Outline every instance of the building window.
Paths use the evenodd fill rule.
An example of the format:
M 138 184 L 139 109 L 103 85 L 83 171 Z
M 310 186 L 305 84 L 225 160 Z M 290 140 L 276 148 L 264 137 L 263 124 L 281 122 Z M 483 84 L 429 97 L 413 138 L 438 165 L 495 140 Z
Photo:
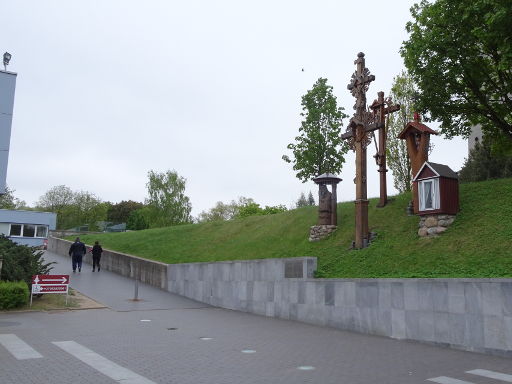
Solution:
M 47 236 L 48 229 L 47 226 L 38 225 L 37 228 L 36 237 L 41 237 L 46 238 Z
M 35 225 L 25 224 L 23 226 L 23 237 L 35 237 Z
M 22 224 L 10 224 L 9 236 L 18 237 L 27 237 L 46 238 L 48 234 L 48 226 L 44 225 Z
M 10 231 L 9 235 L 12 236 L 21 236 L 22 226 L 21 224 L 11 224 L 10 229 Z
M 431 210 L 435 210 L 440 208 L 439 183 L 439 179 L 437 178 L 435 179 L 431 179 L 419 181 L 419 201 L 420 211 Z

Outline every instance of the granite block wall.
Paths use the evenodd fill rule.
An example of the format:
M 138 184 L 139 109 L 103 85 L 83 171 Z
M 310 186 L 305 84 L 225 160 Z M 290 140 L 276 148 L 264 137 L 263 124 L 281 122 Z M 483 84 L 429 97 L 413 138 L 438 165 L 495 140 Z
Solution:
M 169 265 L 169 291 L 219 307 L 331 327 L 339 329 L 435 344 L 472 351 L 495 354 L 512 357 L 512 279 L 313 279 L 312 275 L 316 265 L 316 258 L 303 258 L 242 261 Z
M 210 263 L 164 264 L 105 250 L 101 267 L 133 278 L 141 271 L 140 280 L 165 290 L 215 306 L 357 332 L 379 335 L 397 339 L 412 340 L 466 350 L 512 357 L 512 279 L 314 279 L 313 274 L 316 269 L 316 258 L 306 257 L 286 259 L 267 259 Z M 49 250 L 66 256 L 71 242 L 50 237 Z

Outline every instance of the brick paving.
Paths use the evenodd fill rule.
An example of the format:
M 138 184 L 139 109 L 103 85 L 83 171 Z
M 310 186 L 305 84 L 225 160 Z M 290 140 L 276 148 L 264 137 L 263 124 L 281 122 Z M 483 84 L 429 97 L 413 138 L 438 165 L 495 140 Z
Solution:
M 56 346 L 52 342 L 73 341 L 116 364 L 158 384 L 297 383 L 348 383 L 352 384 L 387 383 L 424 383 L 429 378 L 445 376 L 478 384 L 495 383 L 499 381 L 481 377 L 469 377 L 465 372 L 469 370 L 482 369 L 512 374 L 512 359 L 446 349 L 427 345 L 353 333 L 211 307 L 142 285 L 139 291 L 145 302 L 133 303 L 128 300 L 133 281 L 103 271 L 95 275 L 87 268 L 83 268 L 80 278 L 72 278 L 71 286 L 111 308 L 74 311 L 0 313 L 0 334 L 15 334 L 44 357 L 36 359 L 18 360 L 5 348 L 0 345 L 0 384 L 58 383 L 89 384 L 117 383 L 138 384 L 109 377 Z M 298 366 L 314 366 L 314 371 L 299 371 Z M 256 350 L 251 354 L 241 353 L 245 349 Z M 107 290 L 102 296 L 100 286 Z M 209 336 L 213 340 L 200 340 Z M 60 264 L 59 269 L 68 266 Z

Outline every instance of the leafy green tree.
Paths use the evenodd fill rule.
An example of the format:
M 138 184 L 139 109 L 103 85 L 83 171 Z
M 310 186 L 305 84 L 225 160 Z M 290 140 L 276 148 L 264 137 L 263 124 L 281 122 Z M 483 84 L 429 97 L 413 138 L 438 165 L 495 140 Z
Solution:
M 500 178 L 512 177 L 512 156 L 494 151 L 493 150 L 492 140 L 489 138 L 484 136 L 483 143 L 476 143 L 475 147 L 472 149 L 462 168 L 459 172 L 459 178 L 460 182 L 470 182 L 481 181 Z
M 341 138 L 342 119 L 348 116 L 343 112 L 343 108 L 337 106 L 336 98 L 333 94 L 331 86 L 327 85 L 327 79 L 319 78 L 312 88 L 302 98 L 302 114 L 304 118 L 299 129 L 299 136 L 295 137 L 296 142 L 286 146 L 293 152 L 293 160 L 286 155 L 281 158 L 288 163 L 293 163 L 293 169 L 297 172 L 296 176 L 303 182 L 307 182 L 313 178 L 327 172 L 337 174 L 341 171 L 345 159 L 343 155 L 348 151 L 348 145 Z
M 512 145 L 512 29 L 510 25 L 512 18 L 512 2 L 508 0 L 438 0 L 433 3 L 424 0 L 410 8 L 414 21 L 407 23 L 406 28 L 410 38 L 402 44 L 401 53 L 408 71 L 419 88 L 417 105 L 422 112 L 429 112 L 428 118 L 441 121 L 442 133 L 449 137 L 459 135 L 468 136 L 473 125 L 480 124 L 484 134 Z
M 251 201 L 239 207 L 237 215 L 238 218 L 243 218 L 251 216 L 260 215 L 267 215 L 279 213 L 287 211 L 287 209 L 284 205 L 268 206 L 264 206 L 266 207 L 261 209 L 260 204 L 253 202 L 255 201 Z
M 105 220 L 109 203 L 103 203 L 98 197 L 91 193 L 86 191 L 73 192 L 68 186 L 61 185 L 53 187 L 42 196 L 37 203 L 37 209 L 45 211 L 54 212 L 57 214 L 57 225 L 58 229 L 66 229 L 74 227 L 87 225 L 91 231 L 97 229 L 96 223 Z
M 229 220 L 233 218 L 237 214 L 238 210 L 238 206 L 234 200 L 228 204 L 218 201 L 214 207 L 207 211 L 202 211 L 199 215 L 197 219 L 198 222 L 223 221 Z
M 185 194 L 186 179 L 178 175 L 176 171 L 167 171 L 163 173 L 154 172 L 152 170 L 148 172 L 148 183 L 146 184 L 149 196 L 146 202 L 151 211 L 150 227 L 162 227 L 192 222 L 190 214 L 192 207 L 189 199 Z
M 36 204 L 36 208 L 45 211 L 57 213 L 57 228 L 60 229 L 67 228 L 68 222 L 71 221 L 67 219 L 72 213 L 70 208 L 72 204 L 74 196 L 73 192 L 68 186 L 62 185 L 53 187 L 40 197 Z
M 99 208 L 102 204 L 100 199 L 92 193 L 85 191 L 74 192 L 72 204 L 74 213 L 73 218 L 74 222 L 78 225 L 88 224 L 90 230 L 95 229 L 97 221 L 105 220 L 106 216 L 106 208 L 104 209 Z
M 145 206 L 141 203 L 130 200 L 124 202 L 124 200 L 116 204 L 112 204 L 109 208 L 107 214 L 107 220 L 116 223 L 126 223 L 132 212 L 140 209 Z
M 408 154 L 405 140 L 398 139 L 398 136 L 408 123 L 413 120 L 414 108 L 413 101 L 416 91 L 413 80 L 407 72 L 402 71 L 401 74 L 394 78 L 390 94 L 391 99 L 396 103 L 400 104 L 400 110 L 394 113 L 388 115 L 387 128 L 387 146 L 386 151 L 387 163 L 393 174 L 394 187 L 401 193 L 411 190 L 412 174 L 411 163 Z
M 26 202 L 15 197 L 14 194 L 15 190 L 10 189 L 7 185 L 5 191 L 5 193 L 0 195 L 0 209 L 8 209 L 12 210 L 25 208 L 26 206 Z
M 278 205 L 274 206 L 265 206 L 265 208 L 263 208 L 262 213 L 264 215 L 276 214 L 279 213 L 286 212 L 287 210 L 286 206 L 282 205 Z
M 126 222 L 127 226 L 127 229 L 132 230 L 143 230 L 149 228 L 149 218 L 148 207 L 145 207 L 132 211 Z

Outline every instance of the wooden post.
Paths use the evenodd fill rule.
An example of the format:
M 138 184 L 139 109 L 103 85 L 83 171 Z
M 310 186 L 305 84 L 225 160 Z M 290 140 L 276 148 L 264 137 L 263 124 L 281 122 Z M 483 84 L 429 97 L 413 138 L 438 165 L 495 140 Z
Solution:
M 374 101 L 370 107 L 373 111 L 376 118 L 380 125 L 378 141 L 378 148 L 375 157 L 378 167 L 380 186 L 380 198 L 377 207 L 384 207 L 387 203 L 387 178 L 386 174 L 388 171 L 386 161 L 386 143 L 387 139 L 385 123 L 386 115 L 390 113 L 398 111 L 400 108 L 400 104 L 393 105 L 390 98 L 384 99 L 384 92 L 380 91 L 378 94 L 378 99 Z
M 332 196 L 331 207 L 332 205 L 331 212 L 331 224 L 333 225 L 337 225 L 337 187 L 336 183 L 332 183 Z
M 358 249 L 363 248 L 367 245 L 368 239 L 368 208 L 366 174 L 367 170 L 366 162 L 367 158 L 366 153 L 366 146 L 362 140 L 355 141 L 356 151 L 356 176 L 355 180 L 356 186 L 355 213 L 355 247 Z M 356 136 L 359 137 L 366 134 L 363 126 L 359 125 L 356 129 Z

